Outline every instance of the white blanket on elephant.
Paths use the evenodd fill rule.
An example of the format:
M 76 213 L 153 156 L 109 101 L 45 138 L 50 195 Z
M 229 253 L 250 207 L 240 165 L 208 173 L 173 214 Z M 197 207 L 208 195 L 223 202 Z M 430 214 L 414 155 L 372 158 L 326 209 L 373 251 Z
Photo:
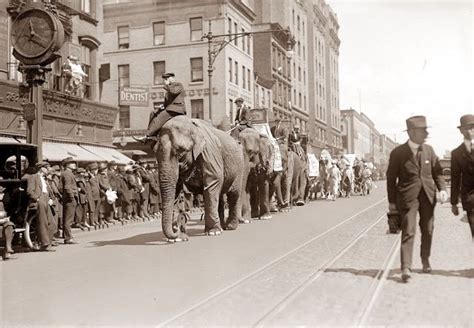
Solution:
M 309 177 L 315 177 L 319 176 L 319 162 L 316 157 L 315 154 L 311 153 L 308 153 L 307 155 L 308 159 L 309 173 Z
M 214 128 L 204 121 L 200 120 L 192 120 L 194 125 L 198 127 L 200 132 L 203 134 L 203 143 L 195 148 L 196 152 L 193 153 L 194 158 L 198 158 L 201 154 L 203 161 L 202 169 L 204 190 L 211 192 L 217 188 L 221 188 L 223 183 L 224 171 L 224 162 L 221 150 L 222 146 L 220 140 L 212 130 Z
M 266 123 L 261 123 L 257 124 L 252 125 L 259 133 L 264 135 L 269 138 L 270 141 L 273 147 L 272 157 L 271 161 L 273 164 L 273 170 L 274 172 L 278 172 L 283 170 L 281 153 L 280 154 L 280 149 L 278 143 L 271 133 L 270 126 Z

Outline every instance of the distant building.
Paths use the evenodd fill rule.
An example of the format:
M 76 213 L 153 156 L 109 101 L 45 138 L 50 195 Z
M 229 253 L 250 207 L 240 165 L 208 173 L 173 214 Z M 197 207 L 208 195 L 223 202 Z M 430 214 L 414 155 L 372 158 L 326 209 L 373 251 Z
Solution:
M 347 153 L 356 154 L 358 158 L 374 163 L 381 171 L 385 172 L 390 153 L 397 144 L 387 136 L 379 133 L 371 119 L 363 113 L 360 113 L 351 108 L 347 110 L 341 110 L 341 121 L 342 139 L 344 150 Z
M 101 97 L 102 84 L 107 78 L 107 66 L 102 65 L 102 42 L 98 39 L 102 29 L 102 1 L 80 0 L 74 1 L 56 0 L 55 4 L 65 32 L 65 42 L 59 52 L 61 57 L 48 66 L 53 70 L 47 76 L 47 80 L 43 85 L 43 157 L 51 161 L 56 161 L 70 155 L 78 161 L 105 160 L 113 160 L 125 162 L 129 160 L 112 147 L 112 131 L 118 112 L 118 107 L 103 101 Z M 18 7 L 26 1 L 12 0 L 0 2 L 0 123 L 0 133 L 3 138 L 12 141 L 24 140 L 26 136 L 25 123 L 22 116 L 22 104 L 29 101 L 28 89 L 22 86 L 24 81 L 22 75 L 18 70 L 19 62 L 12 54 L 13 49 L 11 40 L 12 24 L 18 13 Z M 65 82 L 62 72 L 62 67 L 68 56 L 75 56 L 87 76 L 77 97 L 64 93 Z

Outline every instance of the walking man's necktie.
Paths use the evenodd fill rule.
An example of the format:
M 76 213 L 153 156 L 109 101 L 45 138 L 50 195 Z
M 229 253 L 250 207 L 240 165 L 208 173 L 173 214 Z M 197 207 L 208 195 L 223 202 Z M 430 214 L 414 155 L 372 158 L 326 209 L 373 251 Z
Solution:
M 417 150 L 416 159 L 419 166 L 421 167 L 421 160 L 422 146 L 420 145 Z

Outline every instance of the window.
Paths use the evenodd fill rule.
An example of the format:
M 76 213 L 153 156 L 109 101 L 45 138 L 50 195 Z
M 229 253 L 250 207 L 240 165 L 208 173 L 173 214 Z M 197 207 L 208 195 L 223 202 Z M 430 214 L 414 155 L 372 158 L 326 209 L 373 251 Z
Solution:
M 165 44 L 165 22 L 155 22 L 157 23 L 153 23 L 153 39 L 154 45 L 161 45 Z
M 228 21 L 228 27 L 227 34 L 232 34 L 232 28 L 233 22 L 232 24 L 232 20 L 229 16 Z M 230 35 L 229 38 L 229 42 L 231 38 L 231 37 Z
M 91 10 L 91 0 L 81 0 L 81 11 L 85 12 L 86 13 L 90 14 Z
M 82 54 L 82 65 L 83 71 L 87 74 L 83 79 L 83 86 L 82 90 L 84 98 L 91 99 L 91 87 L 90 83 L 91 79 L 90 75 L 91 73 L 91 53 L 90 55 L 91 50 L 90 48 L 84 45 L 81 46 Z
M 118 68 L 118 81 L 119 87 L 130 86 L 129 67 L 129 65 L 119 65 Z
M 126 128 L 130 128 L 130 106 L 124 106 L 120 105 L 119 108 L 119 124 L 121 129 Z
M 122 27 L 118 27 L 118 48 L 121 49 L 128 49 L 129 47 L 129 27 L 127 26 L 120 26 Z
M 191 117 L 194 118 L 203 119 L 204 117 L 204 112 L 203 99 L 195 99 L 191 100 Z
M 300 31 L 300 17 L 298 14 L 297 19 L 297 30 Z
M 232 81 L 233 79 L 233 63 L 232 58 L 230 58 L 228 59 L 229 71 L 229 82 L 234 82 Z
M 242 65 L 242 88 L 245 89 L 246 89 L 246 69 L 244 65 Z
M 250 69 L 247 69 L 247 80 L 248 90 L 251 91 L 251 74 Z
M 306 60 L 305 51 L 305 47 L 303 44 L 303 51 L 302 49 L 303 55 L 303 60 Z
M 242 39 L 242 49 L 245 53 L 246 51 L 246 41 L 245 39 L 249 36 L 243 36 Z M 241 33 L 245 33 L 245 31 L 242 27 L 241 32 Z
M 235 74 L 234 78 L 234 82 L 237 86 L 239 82 L 238 73 L 238 63 L 236 60 L 235 64 L 235 68 L 234 73 Z
M 251 37 L 249 34 L 246 38 L 247 42 L 247 53 L 250 54 L 251 54 Z
M 190 19 L 191 41 L 200 41 L 202 36 L 202 18 L 200 17 L 196 17 L 198 18 L 192 18 Z
M 297 43 L 297 52 L 298 56 L 301 56 L 301 44 L 299 40 Z
M 159 85 L 163 83 L 162 80 L 162 73 L 163 75 L 166 71 L 166 66 L 165 61 L 156 61 L 158 62 L 153 62 L 154 76 L 153 82 L 154 80 L 154 85 Z
M 238 33 L 238 25 L 235 21 L 234 24 L 234 33 Z M 234 40 L 234 45 L 238 46 L 236 45 L 238 45 L 238 40 L 236 37 Z
M 298 67 L 298 81 L 302 82 L 301 81 L 301 67 Z
M 203 61 L 202 57 L 198 57 L 200 58 L 191 58 L 191 82 L 194 82 L 203 81 Z
M 119 88 L 123 87 L 127 87 L 130 86 L 129 67 L 129 65 L 119 65 L 118 68 L 118 82 Z M 130 126 L 130 107 L 128 106 L 124 106 L 120 105 L 119 108 L 119 122 L 120 128 L 129 128 Z
M 298 95 L 298 102 L 299 108 L 302 108 L 302 95 L 300 92 Z
M 234 106 L 233 99 L 229 99 L 229 112 L 230 122 L 233 123 L 234 121 L 233 106 Z

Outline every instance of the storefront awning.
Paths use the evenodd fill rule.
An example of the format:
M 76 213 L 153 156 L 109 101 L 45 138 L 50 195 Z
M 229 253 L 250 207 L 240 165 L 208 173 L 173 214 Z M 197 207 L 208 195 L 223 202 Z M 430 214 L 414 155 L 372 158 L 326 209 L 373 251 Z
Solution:
M 10 137 L 8 137 L 0 136 L 0 143 L 19 143 L 19 141 L 14 138 Z
M 132 159 L 119 152 L 119 151 L 113 148 L 97 146 L 87 145 L 80 145 L 80 147 L 87 151 L 88 151 L 102 158 L 102 159 L 97 161 L 112 161 L 112 160 L 119 164 L 128 164 Z
M 62 160 L 67 157 L 72 157 L 75 161 L 80 162 L 86 162 L 105 161 L 102 157 L 94 153 L 87 150 L 76 144 L 56 143 L 47 142 L 43 142 L 42 146 L 43 150 L 43 159 L 49 161 L 54 162 L 58 162 Z

